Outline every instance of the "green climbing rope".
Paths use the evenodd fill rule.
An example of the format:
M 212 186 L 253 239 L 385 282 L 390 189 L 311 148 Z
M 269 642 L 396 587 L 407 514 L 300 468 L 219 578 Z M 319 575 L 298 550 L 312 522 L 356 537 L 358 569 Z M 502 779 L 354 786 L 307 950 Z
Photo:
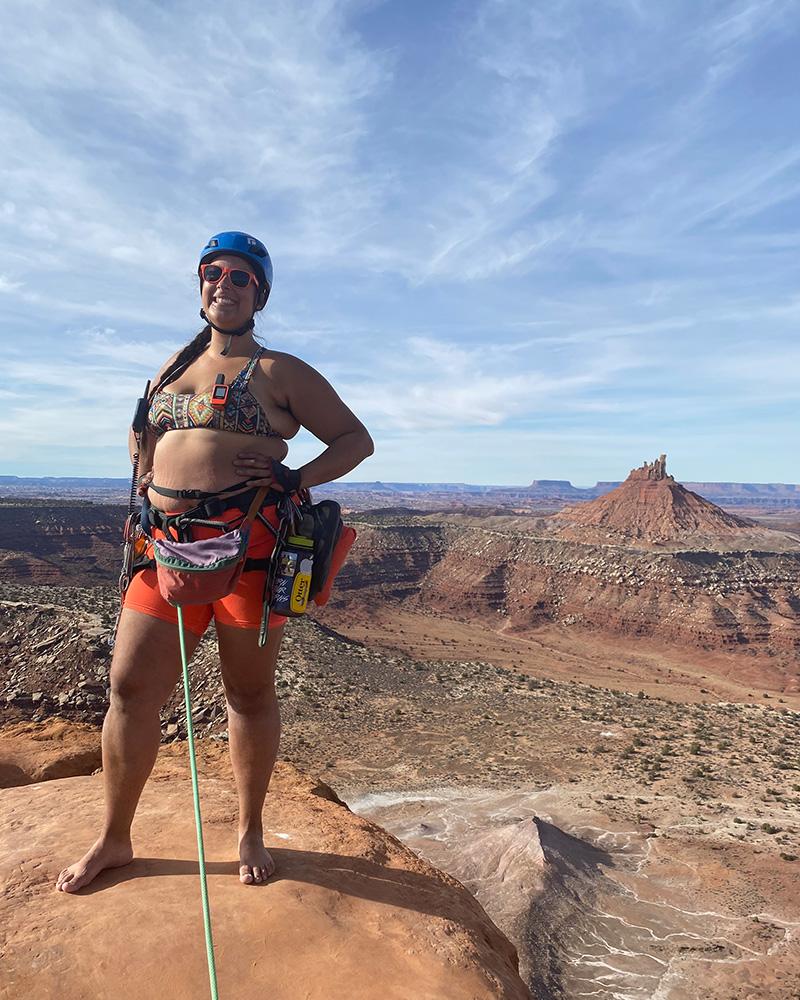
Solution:
M 180 647 L 183 672 L 187 730 L 188 735 L 198 850 L 202 901 L 211 994 L 212 1000 L 218 1000 L 216 973 L 205 867 L 205 860 L 199 797 L 199 791 L 195 753 L 190 696 L 188 668 L 182 610 L 177 607 Z

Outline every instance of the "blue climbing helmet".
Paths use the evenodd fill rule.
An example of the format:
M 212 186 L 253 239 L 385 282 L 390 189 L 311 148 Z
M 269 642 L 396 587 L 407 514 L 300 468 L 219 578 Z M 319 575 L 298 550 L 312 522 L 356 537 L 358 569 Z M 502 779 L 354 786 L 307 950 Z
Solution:
M 237 231 L 230 231 L 217 234 L 209 239 L 201 252 L 198 264 L 198 276 L 201 265 L 214 257 L 224 254 L 239 256 L 251 264 L 260 280 L 262 286 L 259 297 L 260 304 L 257 309 L 263 308 L 271 290 L 273 281 L 273 271 L 271 259 L 265 246 L 260 240 L 246 233 Z M 262 293 L 266 285 L 266 294 Z

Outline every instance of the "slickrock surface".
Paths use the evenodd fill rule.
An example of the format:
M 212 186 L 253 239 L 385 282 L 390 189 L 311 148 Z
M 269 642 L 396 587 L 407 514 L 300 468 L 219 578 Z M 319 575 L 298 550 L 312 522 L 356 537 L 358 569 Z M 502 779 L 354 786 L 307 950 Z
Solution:
M 236 795 L 224 752 L 211 745 L 200 765 L 209 892 L 220 995 L 228 1000 L 317 998 L 323 1000 L 525 999 L 530 994 L 518 976 L 516 950 L 486 916 L 480 905 L 457 881 L 433 868 L 384 831 L 350 812 L 329 788 L 279 761 L 265 809 L 265 836 L 278 870 L 264 887 L 240 884 L 236 851 Z M 81 854 L 95 837 L 102 808 L 102 776 L 62 779 L 0 792 L 0 929 L 4 958 L 0 975 L 0 998 L 50 1000 L 110 1000 L 133 995 L 142 1000 L 195 1000 L 209 993 L 188 760 L 184 751 L 166 747 L 143 795 L 133 830 L 137 857 L 131 865 L 102 873 L 89 887 L 73 895 L 53 889 L 60 868 Z
M 697 1000 L 696 982 L 703 981 L 705 1000 L 742 1000 L 750 994 L 721 986 L 737 971 L 773 1000 L 795 1000 L 791 977 L 800 931 L 800 823 L 800 714 L 774 698 L 752 705 L 675 702 L 623 693 L 599 684 L 549 681 L 479 660 L 447 658 L 441 646 L 438 660 L 428 662 L 350 642 L 306 620 L 290 624 L 276 677 L 283 724 L 280 757 L 332 784 L 346 801 L 367 793 L 429 788 L 432 800 L 441 786 L 494 788 L 511 796 L 533 788 L 558 794 L 554 805 L 535 800 L 535 813 L 560 827 L 544 846 L 552 873 L 566 856 L 570 871 L 581 858 L 605 856 L 614 837 L 606 831 L 639 831 L 635 872 L 619 860 L 622 878 L 637 878 L 614 890 L 597 867 L 592 878 L 547 879 L 545 897 L 538 895 L 536 876 L 517 862 L 535 863 L 530 806 L 511 807 L 519 825 L 487 835 L 470 823 L 460 837 L 464 880 L 480 876 L 486 857 L 510 849 L 517 857 L 502 890 L 519 882 L 527 896 L 515 904 L 530 916 L 520 924 L 510 906 L 478 896 L 494 920 L 512 912 L 506 931 L 524 956 L 530 984 L 586 978 L 587 997 L 619 961 L 611 948 L 624 947 L 655 958 L 628 958 L 632 972 L 642 976 L 657 960 L 670 969 L 668 1000 Z M 224 703 L 211 636 L 202 642 L 192 673 L 198 731 L 215 737 L 205 757 L 218 761 L 227 753 Z M 162 755 L 180 751 L 174 741 L 186 732 L 179 692 L 164 711 Z M 67 675 L 70 690 L 80 691 L 80 672 L 63 662 L 36 666 L 38 684 Z M 71 842 L 51 865 L 56 872 L 86 847 L 100 813 L 85 818 L 84 843 Z M 65 618 L 76 592 L 50 589 L 51 610 L 58 599 Z M 113 619 L 113 593 L 105 612 L 96 593 L 91 600 L 101 618 Z M 634 892 L 644 902 L 618 909 L 619 893 Z M 191 810 L 191 794 L 184 765 L 184 810 Z M 640 927 L 633 943 L 618 918 Z M 24 824 L 14 831 L 17 845 L 30 839 Z M 75 717 L 98 708 L 64 705 Z M 659 889 L 658 872 L 668 873 L 668 895 Z M 181 858 L 192 858 L 190 828 Z M 268 822 L 278 846 L 283 828 Z M 594 954 L 597 964 L 590 970 L 579 969 Z M 10 702 L 5 717 L 25 710 Z M 544 987 L 533 994 L 540 1000 L 552 997 Z M 54 784 L 78 788 L 82 778 Z M 517 836 L 524 836 L 524 852 L 516 853 Z M 58 752 L 71 744 L 62 736 Z
M 31 784 L 48 780 L 89 774 L 101 767 L 100 733 L 96 727 L 83 723 L 69 723 L 62 719 L 54 718 L 41 723 L 27 722 L 13 723 L 0 728 L 0 788 Z

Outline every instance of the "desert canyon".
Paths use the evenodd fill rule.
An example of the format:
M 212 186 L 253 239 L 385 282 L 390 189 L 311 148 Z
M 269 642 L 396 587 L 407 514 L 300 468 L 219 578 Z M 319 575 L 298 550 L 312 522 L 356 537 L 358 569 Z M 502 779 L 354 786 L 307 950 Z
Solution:
M 360 535 L 327 606 L 289 623 L 276 677 L 284 732 L 265 810 L 265 833 L 278 870 L 264 887 L 248 892 L 234 878 L 235 796 L 227 754 L 225 705 L 211 629 L 191 661 L 192 692 L 221 995 L 227 998 L 534 998 L 542 1000 L 798 1000 L 800 978 L 800 499 L 759 508 L 743 501 L 721 506 L 672 479 L 663 454 L 591 499 L 574 501 L 557 488 L 546 500 L 450 497 L 417 504 L 405 496 L 348 505 L 346 519 Z M 106 872 L 73 898 L 52 889 L 58 872 L 90 838 L 103 809 L 99 727 L 106 711 L 123 505 L 75 496 L 58 503 L 45 493 L 0 498 L 0 855 L 2 892 L 0 997 L 201 997 L 207 986 L 182 691 L 178 688 L 162 714 L 162 748 L 133 829 L 137 857 L 131 865 Z

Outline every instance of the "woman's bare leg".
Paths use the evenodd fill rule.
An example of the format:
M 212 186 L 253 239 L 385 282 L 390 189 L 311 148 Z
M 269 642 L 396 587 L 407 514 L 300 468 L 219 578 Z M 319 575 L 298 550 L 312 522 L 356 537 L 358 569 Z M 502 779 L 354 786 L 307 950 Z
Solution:
M 221 663 L 228 710 L 229 747 L 239 798 L 239 834 L 240 880 L 245 883 L 263 883 L 275 872 L 275 865 L 263 842 L 262 810 L 278 751 L 281 725 L 279 707 L 274 684 L 276 665 L 284 630 L 283 626 L 270 629 L 265 647 L 257 647 L 257 630 L 235 628 L 217 623 Z
M 73 892 L 86 885 L 103 869 L 128 864 L 133 858 L 130 830 L 141 793 L 155 763 L 160 742 L 160 709 L 170 697 L 181 672 L 180 654 L 177 625 L 133 611 L 123 611 L 116 641 L 110 676 L 111 695 L 109 708 L 103 725 L 102 752 L 105 799 L 105 815 L 103 828 L 98 838 L 82 859 L 60 872 L 56 886 L 59 890 Z M 187 631 L 186 636 L 188 656 L 196 649 L 199 638 Z

